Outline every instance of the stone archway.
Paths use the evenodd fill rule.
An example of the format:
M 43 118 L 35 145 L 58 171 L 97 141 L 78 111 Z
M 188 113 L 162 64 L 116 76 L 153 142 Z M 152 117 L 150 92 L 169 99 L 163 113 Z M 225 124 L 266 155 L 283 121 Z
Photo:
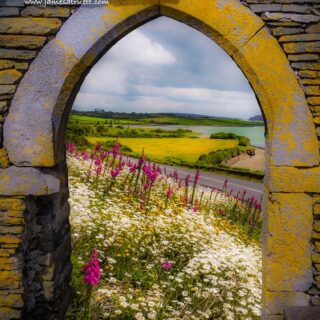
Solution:
M 143 24 L 162 15 L 178 20 L 202 32 L 218 44 L 235 60 L 250 82 L 257 96 L 265 117 L 268 131 L 267 140 L 268 162 L 265 183 L 263 248 L 263 319 L 282 319 L 284 305 L 307 305 L 309 298 L 307 291 L 313 283 L 311 252 L 311 242 L 313 222 L 312 211 L 313 201 L 310 193 L 320 192 L 319 154 L 317 137 L 312 117 L 303 91 L 278 42 L 272 37 L 262 21 L 247 8 L 235 0 L 222 1 L 216 0 L 201 1 L 193 0 L 138 0 L 126 1 L 116 0 L 106 7 L 81 7 L 66 21 L 54 39 L 43 48 L 20 83 L 4 125 L 4 144 L 10 161 L 13 165 L 3 171 L 1 179 L 6 183 L 0 188 L 0 194 L 7 196 L 27 196 L 25 203 L 27 207 L 26 230 L 22 239 L 21 260 L 25 269 L 39 264 L 39 274 L 22 274 L 21 268 L 17 273 L 17 279 L 21 280 L 25 289 L 23 314 L 30 317 L 49 312 L 54 317 L 62 317 L 65 309 L 61 305 L 66 302 L 69 290 L 67 282 L 70 276 L 70 236 L 68 228 L 67 177 L 65 162 L 64 135 L 68 117 L 75 95 L 86 74 L 98 59 L 115 43 L 129 32 Z M 37 222 L 38 215 L 48 216 L 44 222 Z M 42 288 L 43 295 L 37 296 L 38 288 Z M 41 226 L 35 231 L 35 225 Z

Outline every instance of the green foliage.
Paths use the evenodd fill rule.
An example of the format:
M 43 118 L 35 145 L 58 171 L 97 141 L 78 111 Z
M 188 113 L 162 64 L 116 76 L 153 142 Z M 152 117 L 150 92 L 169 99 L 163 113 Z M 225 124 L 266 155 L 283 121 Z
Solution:
M 217 133 L 211 134 L 210 139 L 237 139 L 238 141 L 239 146 L 250 146 L 250 139 L 244 136 L 237 135 L 233 133 L 219 132 Z
M 196 163 L 197 168 L 198 167 L 205 168 L 213 167 L 219 165 L 224 161 L 230 159 L 239 155 L 244 152 L 243 149 L 239 148 L 240 147 L 236 147 L 234 148 L 222 149 L 215 151 L 209 152 L 211 153 L 201 155 Z
M 119 150 L 121 153 L 125 153 L 132 152 L 132 149 L 129 147 L 120 143 L 116 140 L 108 140 L 110 141 L 106 141 L 102 144 L 102 148 L 105 150 L 111 151 L 117 142 L 120 146 Z
M 75 134 L 72 132 L 68 131 L 66 137 L 66 143 L 72 144 L 76 144 L 79 149 L 84 149 L 82 150 L 92 147 L 92 145 L 84 136 Z

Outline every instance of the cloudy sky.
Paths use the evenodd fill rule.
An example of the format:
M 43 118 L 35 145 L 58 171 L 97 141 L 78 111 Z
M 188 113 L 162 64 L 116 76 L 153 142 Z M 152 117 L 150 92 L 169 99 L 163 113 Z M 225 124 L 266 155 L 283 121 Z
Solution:
M 74 104 L 74 110 L 91 110 L 97 108 L 121 112 L 179 112 L 228 117 L 247 118 L 261 113 L 254 94 L 245 77 L 232 59 L 218 46 L 199 32 L 185 25 L 170 19 L 162 17 L 152 21 L 127 35 L 108 51 L 93 68 L 86 78 L 78 94 Z

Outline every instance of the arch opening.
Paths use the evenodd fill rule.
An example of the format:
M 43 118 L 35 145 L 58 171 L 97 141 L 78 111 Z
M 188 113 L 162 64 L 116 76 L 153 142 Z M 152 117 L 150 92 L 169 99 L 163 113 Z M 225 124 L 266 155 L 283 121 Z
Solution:
M 134 2 L 127 6 L 120 1 L 106 7 L 80 8 L 63 26 L 55 38 L 47 44 L 33 63 L 21 82 L 13 100 L 9 114 L 4 125 L 4 144 L 16 174 L 21 179 L 30 168 L 35 169 L 40 176 L 51 187 L 37 189 L 37 185 L 31 191 L 33 195 L 56 194 L 66 196 L 66 174 L 60 172 L 65 163 L 64 136 L 68 116 L 79 85 L 94 63 L 115 43 L 129 32 L 141 25 L 162 15 L 182 22 L 205 34 L 221 46 L 234 59 L 249 81 L 261 105 L 268 128 L 267 144 L 268 160 L 264 205 L 263 276 L 264 312 L 265 320 L 283 312 L 273 308 L 278 298 L 295 297 L 309 289 L 312 283 L 312 272 L 310 252 L 310 241 L 312 212 L 305 207 L 309 204 L 311 209 L 311 197 L 304 192 L 313 192 L 314 184 L 297 186 L 292 181 L 288 183 L 280 181 L 279 172 L 285 172 L 297 178 L 303 170 L 311 176 L 314 172 L 312 168 L 319 165 L 319 155 L 318 144 L 312 118 L 303 92 L 280 46 L 264 26 L 263 22 L 244 6 L 233 0 L 223 3 L 212 0 L 201 3 L 194 1 L 183 2 L 164 0 L 159 2 L 150 0 L 142 3 Z M 301 243 L 300 256 L 305 256 L 304 260 L 296 261 L 296 254 L 290 253 L 290 248 L 298 239 Z M 293 231 L 290 221 L 293 217 L 296 224 L 305 226 L 304 230 Z M 8 185 L 6 195 L 21 193 Z M 63 211 L 57 204 L 52 213 L 57 216 Z M 276 229 L 280 219 L 281 224 L 290 227 Z M 55 178 L 54 182 L 48 182 L 48 175 Z M 279 251 L 279 240 L 282 246 Z M 64 214 L 69 209 L 64 208 Z

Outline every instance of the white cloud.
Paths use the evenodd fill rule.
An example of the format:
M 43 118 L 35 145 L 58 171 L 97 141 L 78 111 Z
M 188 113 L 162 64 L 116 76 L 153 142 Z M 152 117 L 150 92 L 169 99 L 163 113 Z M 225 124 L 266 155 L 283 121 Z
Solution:
M 255 96 L 242 72 L 227 54 L 209 39 L 194 30 L 172 20 L 162 18 L 144 26 L 140 29 L 132 32 L 121 40 L 102 57 L 87 76 L 75 101 L 75 108 L 85 110 L 99 108 L 115 111 L 133 112 L 182 112 L 203 114 L 208 115 L 247 118 L 260 113 Z
M 172 64 L 176 62 L 176 59 L 173 54 L 169 51 L 161 44 L 155 41 L 153 41 L 148 37 L 139 31 L 135 30 L 121 40 L 111 49 L 109 53 L 112 56 L 110 57 L 122 63 L 136 63 L 144 65 L 159 65 Z

